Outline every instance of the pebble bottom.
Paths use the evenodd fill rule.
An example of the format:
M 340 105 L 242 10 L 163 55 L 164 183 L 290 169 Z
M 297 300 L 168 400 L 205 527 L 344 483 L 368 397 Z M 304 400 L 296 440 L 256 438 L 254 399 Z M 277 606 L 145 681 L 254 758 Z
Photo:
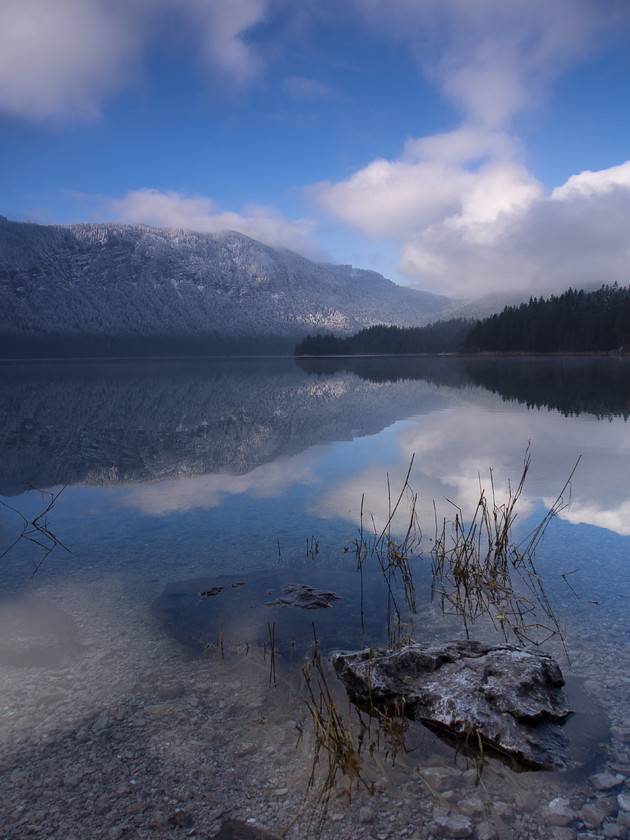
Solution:
M 98 597 L 79 588 L 49 593 L 81 628 L 81 645 L 66 658 L 57 656 L 51 665 L 0 666 L 0 839 L 43 838 L 47 840 L 198 838 L 220 837 L 225 824 L 241 826 L 242 838 L 283 836 L 288 839 L 320 836 L 323 840 L 471 838 L 475 840 L 590 840 L 594 838 L 630 840 L 630 715 L 627 692 L 615 689 L 618 677 L 628 669 L 612 647 L 601 647 L 582 675 L 612 721 L 612 736 L 585 772 L 516 774 L 490 759 L 479 776 L 475 767 L 432 736 L 422 741 L 422 751 L 395 756 L 379 749 L 364 763 L 371 791 L 339 775 L 326 807 L 318 797 L 328 764 L 322 750 L 314 785 L 309 787 L 315 749 L 311 718 L 303 716 L 305 691 L 298 664 L 276 661 L 276 685 L 269 668 L 269 656 L 255 648 L 232 650 L 226 641 L 224 655 L 212 644 L 205 655 L 192 659 L 158 627 L 148 611 L 105 582 Z M 580 648 L 573 644 L 572 660 L 580 662 Z M 588 635 L 582 634 L 579 641 L 588 649 Z

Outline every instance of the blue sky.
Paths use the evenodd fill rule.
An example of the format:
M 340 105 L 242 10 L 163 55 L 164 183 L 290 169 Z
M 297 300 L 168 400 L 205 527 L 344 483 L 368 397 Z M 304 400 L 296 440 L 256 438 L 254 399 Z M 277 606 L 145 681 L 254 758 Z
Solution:
M 396 280 L 425 290 L 468 298 L 495 292 L 537 294 L 604 282 L 630 283 L 630 4 L 625 0 L 60 0 L 2 0 L 0 14 L 0 212 L 11 219 L 51 223 L 116 220 L 210 231 L 233 228 L 273 245 L 287 246 L 312 258 L 373 268 Z

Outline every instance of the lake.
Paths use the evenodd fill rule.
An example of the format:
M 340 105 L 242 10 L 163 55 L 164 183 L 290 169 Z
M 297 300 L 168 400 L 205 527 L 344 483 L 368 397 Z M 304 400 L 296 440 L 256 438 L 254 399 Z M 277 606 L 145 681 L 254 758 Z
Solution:
M 526 837 L 625 836 L 630 823 L 630 522 L 630 360 L 608 358 L 242 359 L 35 363 L 0 365 L 0 552 L 4 552 L 0 578 L 0 835 L 8 837 L 127 837 L 214 836 L 229 819 L 291 837 Z M 416 610 L 404 609 L 404 632 L 418 642 L 465 638 L 465 624 L 432 588 L 431 552 L 437 524 L 474 516 L 482 487 L 502 504 L 531 459 L 513 528 L 516 542 L 538 525 L 563 490 L 562 501 L 536 551 L 535 565 L 556 624 L 537 609 L 526 634 L 557 658 L 566 679 L 568 700 L 577 711 L 567 725 L 576 766 L 566 771 L 516 772 L 491 757 L 480 765 L 415 722 L 408 725 L 401 742 L 373 724 L 362 755 L 361 781 L 348 800 L 340 770 L 331 796 L 318 799 L 328 760 L 321 744 L 313 785 L 308 785 L 317 748 L 303 667 L 313 656 L 315 640 L 341 713 L 348 714 L 345 692 L 325 664 L 331 650 L 384 644 L 393 630 L 387 589 L 376 561 L 357 574 L 357 542 L 380 533 L 408 478 L 391 534 L 404 536 L 415 503 L 417 543 L 412 560 Z M 276 604 L 286 583 L 306 584 L 339 594 L 329 609 L 301 611 Z M 484 614 L 469 627 L 470 637 L 502 642 L 495 615 Z

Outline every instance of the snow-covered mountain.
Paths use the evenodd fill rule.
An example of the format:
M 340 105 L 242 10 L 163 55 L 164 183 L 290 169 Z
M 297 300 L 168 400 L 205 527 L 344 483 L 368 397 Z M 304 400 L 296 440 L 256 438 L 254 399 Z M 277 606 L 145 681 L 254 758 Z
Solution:
M 327 331 L 345 335 L 374 324 L 422 325 L 438 318 L 450 299 L 401 287 L 375 272 L 313 262 L 289 250 L 272 248 L 234 231 L 212 234 L 120 224 L 80 224 L 68 226 L 44 226 L 0 219 L 0 356 L 149 354 L 287 351 L 306 334 Z

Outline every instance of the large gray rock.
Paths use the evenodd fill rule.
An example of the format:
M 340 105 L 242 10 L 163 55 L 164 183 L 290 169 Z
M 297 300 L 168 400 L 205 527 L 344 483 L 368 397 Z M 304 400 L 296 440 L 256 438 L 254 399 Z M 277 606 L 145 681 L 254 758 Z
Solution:
M 385 649 L 334 654 L 331 659 L 336 672 L 345 684 L 351 698 L 362 705 L 385 708 L 397 714 L 402 707 L 407 718 L 418 720 L 437 731 L 474 746 L 480 736 L 485 746 L 506 759 L 515 760 L 516 766 L 538 769 L 562 768 L 567 766 L 567 737 L 560 726 L 571 712 L 563 688 L 564 682 L 559 666 L 549 657 L 508 645 L 488 645 L 473 641 L 455 641 L 444 644 L 412 644 L 397 650 Z

